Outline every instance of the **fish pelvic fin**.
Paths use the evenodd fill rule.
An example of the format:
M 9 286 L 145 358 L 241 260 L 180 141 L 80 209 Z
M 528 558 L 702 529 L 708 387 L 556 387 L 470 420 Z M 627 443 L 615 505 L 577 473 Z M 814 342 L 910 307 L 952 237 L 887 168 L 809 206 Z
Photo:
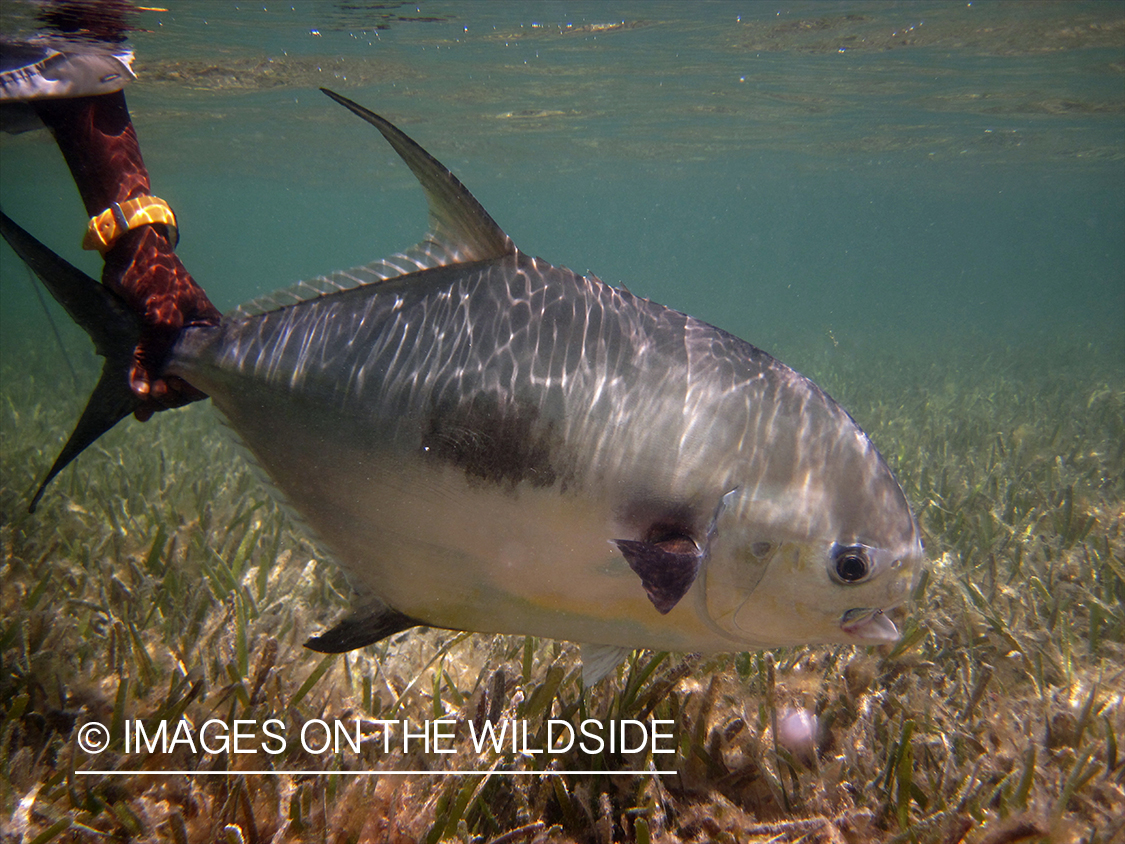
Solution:
M 488 260 L 515 253 L 514 244 L 476 199 L 451 172 L 413 140 L 387 120 L 349 99 L 326 88 L 320 88 L 322 92 L 377 128 L 412 171 L 425 191 L 431 227 L 426 239 L 447 253 L 448 260 L 440 262 L 446 264 Z
M 34 512 L 49 482 L 85 449 L 144 402 L 129 387 L 129 370 L 141 330 L 140 320 L 117 295 L 50 250 L 0 211 L 0 234 L 74 320 L 91 338 L 98 354 L 105 359 L 100 377 L 74 430 L 33 497 L 28 512 Z
M 311 650 L 322 653 L 342 653 L 372 644 L 394 634 L 423 623 L 380 603 L 361 607 L 341 619 L 329 630 L 322 634 L 310 638 L 303 644 Z
M 632 652 L 632 648 L 610 645 L 592 644 L 582 643 L 580 647 L 583 687 L 589 688 L 613 672 L 622 661 Z

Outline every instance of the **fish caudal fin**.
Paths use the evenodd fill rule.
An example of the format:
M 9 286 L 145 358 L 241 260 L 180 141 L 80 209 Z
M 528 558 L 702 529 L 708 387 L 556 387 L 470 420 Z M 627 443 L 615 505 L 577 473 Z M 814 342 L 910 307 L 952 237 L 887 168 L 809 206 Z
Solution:
M 140 320 L 116 294 L 57 255 L 0 212 L 0 233 L 20 258 L 27 264 L 74 320 L 93 340 L 97 353 L 105 358 L 101 375 L 73 432 L 33 497 L 28 511 L 34 511 L 48 483 L 88 446 L 141 405 L 142 401 L 130 388 L 128 376 L 134 350 L 140 336 Z

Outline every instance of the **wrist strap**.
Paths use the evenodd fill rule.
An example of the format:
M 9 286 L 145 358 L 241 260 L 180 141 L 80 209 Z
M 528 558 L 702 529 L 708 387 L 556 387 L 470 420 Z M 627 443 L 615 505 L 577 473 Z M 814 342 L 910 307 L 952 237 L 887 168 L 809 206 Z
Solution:
M 121 203 L 113 203 L 104 211 L 90 219 L 82 245 L 84 249 L 98 251 L 104 254 L 113 247 L 117 240 L 127 232 L 143 225 L 160 224 L 167 227 L 173 250 L 178 242 L 178 230 L 175 216 L 170 207 L 165 201 L 153 196 L 141 196 Z

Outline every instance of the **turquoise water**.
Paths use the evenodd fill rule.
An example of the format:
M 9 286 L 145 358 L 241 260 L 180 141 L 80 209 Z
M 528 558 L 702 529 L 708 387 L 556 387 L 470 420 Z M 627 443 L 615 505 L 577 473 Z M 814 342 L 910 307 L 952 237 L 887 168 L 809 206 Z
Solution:
M 1125 353 L 1125 19 L 1120 4 L 812 3 L 460 4 L 180 3 L 171 11 L 138 13 L 132 38 L 140 78 L 127 93 L 157 194 L 168 199 L 181 217 L 181 257 L 222 309 L 296 280 L 372 260 L 417 241 L 426 221 L 420 191 L 375 132 L 315 91 L 327 85 L 390 117 L 457 173 L 523 249 L 697 315 L 775 351 L 849 341 L 857 345 L 941 344 L 964 337 L 1019 344 L 1086 337 Z M 59 155 L 43 132 L 3 138 L 0 197 L 7 212 L 66 256 L 98 264 L 77 250 L 85 215 Z M 7 249 L 2 253 L 4 335 L 42 324 L 28 285 Z
M 30 838 L 66 816 L 118 837 L 136 837 L 134 817 L 163 829 L 156 805 L 205 842 L 242 812 L 216 777 L 176 789 L 155 778 L 106 779 L 84 792 L 61 786 L 55 764 L 87 765 L 60 728 L 42 740 L 30 716 L 109 713 L 129 689 L 130 713 L 162 712 L 202 676 L 205 687 L 187 711 L 198 721 L 236 709 L 231 690 L 256 676 L 252 716 L 395 711 L 418 722 L 440 708 L 477 718 L 484 687 L 509 691 L 508 715 L 553 681 L 545 711 L 623 712 L 625 697 L 676 715 L 684 752 L 668 763 L 684 773 L 646 787 L 573 773 L 566 804 L 552 778 L 493 776 L 466 828 L 491 840 L 539 818 L 580 836 L 584 818 L 614 816 L 627 840 L 813 840 L 829 815 L 840 840 L 948 842 L 1010 839 L 1022 816 L 1081 842 L 1120 838 L 1125 634 L 1125 11 L 1121 2 L 1091 3 L 259 3 L 176 2 L 172 11 L 138 13 L 131 36 L 139 79 L 126 91 L 155 189 L 179 214 L 182 260 L 222 309 L 318 274 L 369 262 L 417 242 L 426 224 L 421 189 L 376 131 L 316 91 L 326 85 L 390 118 L 455 172 L 522 249 L 707 319 L 772 352 L 831 391 L 869 432 L 902 483 L 924 536 L 930 577 L 899 621 L 906 638 L 893 649 L 818 647 L 700 659 L 656 656 L 640 651 L 616 679 L 582 690 L 576 647 L 547 640 L 421 632 L 354 653 L 313 677 L 321 658 L 300 644 L 341 612 L 347 585 L 320 566 L 220 435 L 206 405 L 117 426 L 56 480 L 33 517 L 25 505 L 80 410 L 97 370 L 87 339 L 51 304 L 78 379 L 73 387 L 24 267 L 0 245 L 0 724 L 15 724 L 0 783 Z M 461 781 L 417 778 L 388 798 L 388 778 L 357 779 L 344 788 L 291 777 L 283 789 L 253 789 L 259 840 L 297 840 L 301 807 L 323 802 L 322 825 L 342 837 L 356 819 L 414 815 L 401 840 L 453 840 Z M 52 139 L 42 132 L 0 137 L 0 203 L 21 225 L 96 276 L 100 259 L 79 249 L 86 213 Z M 798 771 L 780 764 L 770 715 L 815 712 L 823 727 L 818 768 Z M 26 28 L 34 5 L 0 0 L 3 34 Z M 344 760 L 364 771 L 417 768 L 406 756 Z M 534 760 L 505 757 L 498 771 L 526 771 Z M 561 769 L 584 770 L 588 761 L 570 756 Z M 496 761 L 458 757 L 464 770 Z

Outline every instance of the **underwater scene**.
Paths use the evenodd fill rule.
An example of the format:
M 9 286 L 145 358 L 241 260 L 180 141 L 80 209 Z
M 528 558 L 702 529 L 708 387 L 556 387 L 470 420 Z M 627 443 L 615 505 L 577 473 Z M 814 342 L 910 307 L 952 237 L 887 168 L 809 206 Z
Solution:
M 129 18 L 136 79 L 124 89 L 154 189 L 176 211 L 181 261 L 223 312 L 282 287 L 402 252 L 426 233 L 427 202 L 417 180 L 377 131 L 318 91 L 325 86 L 390 120 L 450 169 L 522 251 L 691 315 L 746 340 L 803 374 L 839 402 L 878 448 L 913 509 L 925 556 L 907 602 L 888 613 L 901 637 L 880 645 L 826 644 L 716 654 L 632 649 L 597 682 L 584 680 L 581 642 L 413 626 L 361 649 L 326 655 L 303 647 L 348 612 L 353 586 L 249 462 L 210 401 L 115 426 L 53 480 L 33 514 L 28 505 L 85 406 L 103 362 L 7 244 L 0 252 L 0 842 L 358 842 L 768 844 L 1125 842 L 1125 6 L 1118 2 L 535 2 L 180 2 L 138 8 Z M 80 247 L 89 216 L 50 133 L 0 134 L 0 205 L 22 228 L 96 279 L 101 257 Z M 3 0 L 0 35 L 25 38 L 39 27 L 38 3 Z

